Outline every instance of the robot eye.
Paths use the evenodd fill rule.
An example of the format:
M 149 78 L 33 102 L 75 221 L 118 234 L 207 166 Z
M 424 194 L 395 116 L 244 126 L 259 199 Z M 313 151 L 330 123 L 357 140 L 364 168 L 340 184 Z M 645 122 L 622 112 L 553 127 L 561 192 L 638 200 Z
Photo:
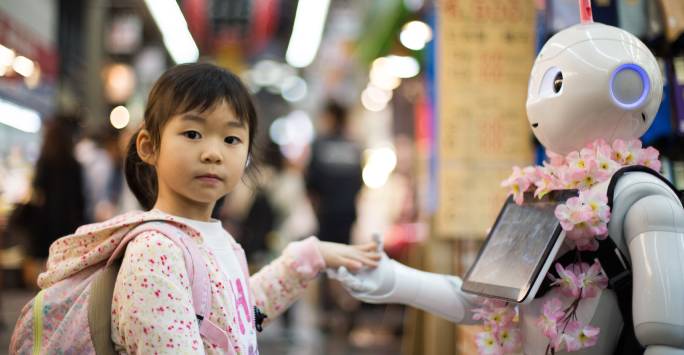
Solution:
M 610 81 L 610 93 L 613 100 L 619 107 L 629 110 L 635 109 L 641 106 L 646 99 L 650 90 L 650 82 L 649 77 L 645 71 L 641 66 L 634 64 L 629 63 L 621 65 L 613 71 Z
M 555 94 L 559 93 L 562 88 L 563 82 L 563 77 L 562 72 L 559 71 L 554 78 L 553 83 L 553 90 Z
M 544 73 L 539 89 L 539 95 L 542 97 L 549 97 L 556 96 L 561 94 L 563 90 L 563 83 L 564 79 L 562 71 L 556 67 L 551 67 Z

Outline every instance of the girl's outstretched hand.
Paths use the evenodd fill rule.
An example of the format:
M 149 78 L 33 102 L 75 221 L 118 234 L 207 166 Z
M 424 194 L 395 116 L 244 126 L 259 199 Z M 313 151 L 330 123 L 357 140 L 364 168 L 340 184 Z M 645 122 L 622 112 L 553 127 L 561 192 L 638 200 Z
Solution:
M 343 266 L 353 272 L 358 272 L 363 266 L 373 268 L 378 267 L 378 262 L 381 258 L 381 255 L 378 251 L 378 245 L 374 242 L 358 245 L 349 245 L 337 243 L 318 241 L 318 248 L 328 268 L 336 269 Z

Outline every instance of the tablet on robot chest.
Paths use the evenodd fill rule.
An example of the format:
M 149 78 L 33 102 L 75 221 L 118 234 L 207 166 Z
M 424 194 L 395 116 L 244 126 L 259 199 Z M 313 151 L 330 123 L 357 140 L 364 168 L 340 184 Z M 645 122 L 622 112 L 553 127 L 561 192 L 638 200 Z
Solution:
M 476 260 L 467 273 L 462 286 L 463 291 L 511 302 L 524 303 L 532 300 L 537 291 L 564 239 L 564 234 L 555 215 L 556 207 L 577 194 L 576 190 L 552 191 L 541 199 L 534 198 L 531 193 L 525 193 L 523 205 L 517 205 L 510 196 L 502 208 Z

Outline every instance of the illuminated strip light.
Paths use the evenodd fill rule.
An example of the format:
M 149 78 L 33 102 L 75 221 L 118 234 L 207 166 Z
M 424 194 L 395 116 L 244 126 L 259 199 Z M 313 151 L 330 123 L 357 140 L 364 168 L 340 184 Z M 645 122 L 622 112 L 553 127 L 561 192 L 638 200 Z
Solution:
M 187 23 L 178 5 L 175 0 L 144 0 L 162 35 L 164 43 L 168 51 L 175 63 L 180 64 L 198 61 L 199 51 L 188 28 Z
M 1 123 L 19 130 L 30 133 L 35 133 L 39 131 L 41 126 L 41 121 L 40 116 L 37 111 L 21 106 L 20 106 L 8 101 L 0 99 L 0 123 Z
M 319 47 L 327 15 L 329 4 L 329 0 L 299 0 L 298 3 L 294 25 L 286 54 L 286 59 L 289 64 L 297 68 L 302 68 L 307 66 L 313 62 Z

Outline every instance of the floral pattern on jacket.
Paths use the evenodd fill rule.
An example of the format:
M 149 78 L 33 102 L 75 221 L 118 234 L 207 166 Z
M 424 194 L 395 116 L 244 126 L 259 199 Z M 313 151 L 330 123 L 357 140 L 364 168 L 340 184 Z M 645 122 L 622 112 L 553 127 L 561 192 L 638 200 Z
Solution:
M 211 309 L 207 316 L 213 322 L 227 332 L 232 344 L 237 344 L 236 332 L 255 325 L 250 304 L 258 306 L 267 316 L 266 324 L 288 308 L 301 294 L 307 285 L 324 266 L 324 262 L 312 238 L 289 245 L 280 257 L 249 278 L 248 297 L 250 301 L 249 313 L 245 311 L 244 302 L 233 296 L 240 293 L 234 289 L 242 286 L 230 281 L 221 271 L 213 253 L 204 247 L 199 232 L 186 225 L 175 221 L 173 217 L 157 211 L 141 212 L 136 211 L 122 215 L 101 223 L 82 226 L 72 235 L 60 239 L 51 245 L 47 271 L 40 275 L 38 282 L 42 289 L 89 267 L 106 261 L 128 231 L 143 221 L 161 220 L 175 224 L 196 241 L 206 261 L 211 287 Z M 224 353 L 221 349 L 200 336 L 192 302 L 191 290 L 182 251 L 170 240 L 154 231 L 144 232 L 129 243 L 119 273 L 112 301 L 112 338 L 119 351 L 130 353 L 210 353 Z M 238 346 L 228 352 L 242 355 Z M 250 348 L 247 355 L 256 354 L 259 350 Z M 241 248 L 235 243 L 233 248 Z

